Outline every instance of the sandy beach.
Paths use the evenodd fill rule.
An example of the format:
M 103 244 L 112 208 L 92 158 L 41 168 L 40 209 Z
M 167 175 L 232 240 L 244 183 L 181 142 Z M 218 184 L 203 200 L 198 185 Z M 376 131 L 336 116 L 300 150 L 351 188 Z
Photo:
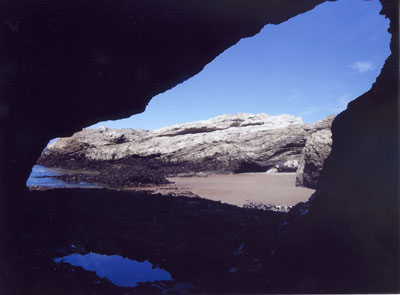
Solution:
M 296 187 L 295 184 L 296 173 L 279 173 L 275 174 L 257 173 L 242 173 L 238 174 L 223 175 L 218 174 L 201 177 L 172 177 L 167 179 L 174 184 L 153 187 L 141 188 L 137 188 L 134 190 L 148 190 L 165 194 L 171 194 L 196 195 L 200 197 L 225 203 L 239 206 L 243 206 L 248 200 L 267 204 L 292 206 L 308 200 L 314 190 L 302 187 Z

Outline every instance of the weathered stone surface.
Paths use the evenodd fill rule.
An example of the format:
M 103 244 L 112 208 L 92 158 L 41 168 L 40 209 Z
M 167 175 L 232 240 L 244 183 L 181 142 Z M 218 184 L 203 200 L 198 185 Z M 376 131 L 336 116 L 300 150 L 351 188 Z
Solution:
M 265 172 L 269 174 L 278 173 L 279 172 L 277 168 L 275 167 L 269 169 Z
M 266 204 L 264 203 L 247 200 L 245 204 L 243 206 L 244 208 L 255 209 L 272 211 L 277 212 L 285 212 L 285 213 L 289 212 L 292 208 L 294 206 L 280 205 Z
M 334 115 L 324 120 L 320 121 L 315 124 L 315 131 L 308 137 L 304 148 L 302 152 L 299 165 L 297 170 L 296 181 L 296 185 L 316 189 L 318 186 L 325 159 L 330 155 L 332 143 L 331 134 L 331 124 L 334 118 Z
M 270 173 L 285 172 L 293 172 L 297 170 L 298 166 L 298 160 L 286 160 L 288 161 L 277 163 L 274 167 L 269 169 L 266 173 Z
M 81 168 L 105 161 L 117 161 L 121 162 L 131 159 L 148 159 L 149 167 L 154 163 L 171 174 L 195 172 L 216 172 L 220 173 L 254 171 L 264 171 L 276 165 L 280 171 L 294 171 L 309 132 L 310 126 L 302 123 L 301 118 L 287 115 L 271 116 L 264 114 L 238 114 L 236 115 L 223 115 L 208 120 L 167 127 L 153 131 L 126 129 L 111 129 L 103 127 L 96 129 L 85 129 L 69 138 L 62 138 L 49 145 L 40 158 L 38 162 L 43 165 L 69 168 Z

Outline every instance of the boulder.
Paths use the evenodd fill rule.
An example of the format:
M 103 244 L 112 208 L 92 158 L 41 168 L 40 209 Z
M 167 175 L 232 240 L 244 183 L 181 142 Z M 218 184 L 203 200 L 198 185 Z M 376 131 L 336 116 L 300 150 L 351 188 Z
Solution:
M 302 152 L 297 170 L 296 181 L 296 186 L 302 186 L 314 189 L 317 188 L 321 177 L 321 173 L 323 168 L 325 159 L 330 155 L 332 145 L 331 132 L 330 128 L 334 117 L 333 115 L 315 124 L 314 132 L 308 137 L 304 148 Z
M 287 160 L 287 161 L 276 164 L 274 167 L 269 169 L 266 173 L 271 173 L 284 172 L 294 172 L 297 170 L 298 166 L 298 160 Z
M 265 172 L 268 174 L 271 174 L 278 173 L 278 169 L 274 167 L 275 168 L 271 168 Z

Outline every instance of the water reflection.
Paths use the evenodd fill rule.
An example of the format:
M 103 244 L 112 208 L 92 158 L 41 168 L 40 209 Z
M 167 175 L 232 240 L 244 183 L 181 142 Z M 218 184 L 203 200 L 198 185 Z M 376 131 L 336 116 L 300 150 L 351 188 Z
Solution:
M 166 281 L 172 280 L 171 275 L 166 271 L 157 267 L 153 269 L 153 265 L 148 261 L 140 262 L 124 258 L 118 255 L 111 255 L 111 256 L 94 253 L 84 254 L 73 254 L 60 258 L 53 259 L 56 262 L 65 262 L 75 266 L 80 266 L 86 270 L 93 271 L 100 277 L 109 279 L 114 284 L 121 287 L 133 287 L 137 285 L 137 283 L 143 282 Z

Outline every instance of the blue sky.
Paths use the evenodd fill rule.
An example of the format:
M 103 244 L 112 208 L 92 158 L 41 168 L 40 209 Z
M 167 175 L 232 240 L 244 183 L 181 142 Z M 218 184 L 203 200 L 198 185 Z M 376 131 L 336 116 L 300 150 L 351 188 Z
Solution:
M 199 120 L 203 120 L 226 113 L 266 113 L 271 115 L 288 114 L 302 117 L 304 122 L 310 123 L 338 113 L 346 108 L 347 103 L 370 89 L 390 52 L 389 46 L 390 35 L 387 31 L 390 22 L 378 13 L 382 7 L 378 0 L 367 1 L 361 0 L 340 0 L 336 2 L 327 2 L 304 14 L 297 16 L 282 24 L 265 26 L 260 33 L 253 37 L 243 39 L 217 57 L 197 75 L 166 92 L 155 96 L 148 105 L 145 112 L 123 120 L 100 122 L 92 127 L 105 126 L 114 128 L 155 129 L 170 125 Z

